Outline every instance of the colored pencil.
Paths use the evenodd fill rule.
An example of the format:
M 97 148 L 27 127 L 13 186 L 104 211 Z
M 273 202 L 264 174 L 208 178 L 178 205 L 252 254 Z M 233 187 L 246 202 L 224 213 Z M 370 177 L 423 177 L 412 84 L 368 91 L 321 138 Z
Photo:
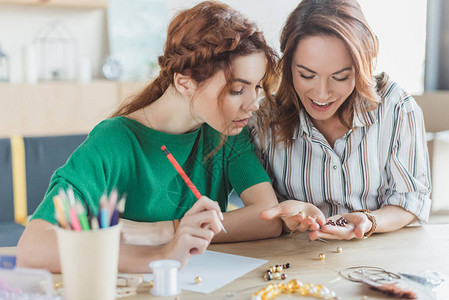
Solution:
M 66 229 L 67 227 L 67 222 L 65 217 L 63 207 L 62 209 L 61 198 L 58 196 L 60 195 L 55 195 L 53 198 L 54 205 L 57 218 L 56 218 L 59 223 L 60 223 L 62 227 Z
M 124 195 L 117 204 L 117 205 L 113 213 L 111 220 L 111 226 L 117 225 L 120 218 L 124 211 L 125 206 L 126 198 Z
M 109 213 L 108 211 L 107 202 L 107 198 L 104 194 L 104 198 L 103 195 L 100 199 L 100 211 L 99 216 L 100 214 L 100 219 L 99 223 L 101 228 L 108 228 L 110 223 Z
M 77 214 L 80 224 L 82 230 L 90 230 L 90 228 L 88 220 L 86 215 L 85 210 L 82 204 L 78 202 L 77 204 L 76 202 L 76 208 Z
M 169 160 L 187 185 L 196 197 L 197 199 L 201 199 L 201 195 L 193 183 L 190 179 L 176 160 L 173 156 L 168 150 L 164 144 L 161 148 L 161 149 L 166 155 Z M 220 222 L 222 230 L 226 233 L 227 233 L 222 223 Z

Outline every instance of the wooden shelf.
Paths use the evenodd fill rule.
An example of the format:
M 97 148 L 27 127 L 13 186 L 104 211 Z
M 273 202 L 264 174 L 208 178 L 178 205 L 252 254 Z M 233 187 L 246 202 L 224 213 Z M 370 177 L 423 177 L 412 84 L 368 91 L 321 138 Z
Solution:
M 108 0 L 0 0 L 0 4 L 17 5 L 35 6 L 44 7 L 55 7 L 72 8 L 95 9 L 104 9 L 108 7 Z

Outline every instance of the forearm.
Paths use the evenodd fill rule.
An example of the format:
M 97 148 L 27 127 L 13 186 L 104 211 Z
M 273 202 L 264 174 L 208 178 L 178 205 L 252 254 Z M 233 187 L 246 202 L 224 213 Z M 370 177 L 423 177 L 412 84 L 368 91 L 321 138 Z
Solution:
M 223 224 L 228 233 L 221 232 L 213 238 L 213 242 L 228 242 L 252 240 L 275 237 L 279 236 L 282 231 L 282 221 L 278 218 L 271 220 L 262 220 L 259 215 L 262 211 L 274 207 L 278 202 L 271 184 L 267 182 L 263 182 L 253 186 L 242 192 L 240 196 L 246 207 L 225 213 Z
M 375 215 L 377 223 L 377 227 L 375 232 L 389 232 L 397 230 L 414 222 L 419 219 L 413 214 L 407 211 L 403 208 L 399 206 L 393 205 L 386 205 L 381 208 L 371 212 Z
M 30 222 L 27 226 L 19 241 L 16 254 L 17 258 L 17 264 L 19 267 L 34 268 L 42 268 L 54 273 L 60 273 L 59 255 L 56 234 L 52 224 L 43 220 L 36 219 Z
M 162 245 L 167 243 L 174 237 L 174 232 L 173 221 L 149 222 L 137 222 L 124 219 L 121 219 L 122 226 L 122 238 L 123 242 L 127 244 L 144 245 Z
M 269 221 L 261 220 L 259 217 L 260 212 L 267 208 L 264 206 L 254 204 L 230 212 L 224 213 L 224 219 L 223 224 L 227 232 L 228 233 L 221 232 L 215 236 L 212 242 L 214 243 L 231 242 L 253 240 L 276 237 L 279 236 L 282 230 L 282 223 L 280 219 L 277 219 Z

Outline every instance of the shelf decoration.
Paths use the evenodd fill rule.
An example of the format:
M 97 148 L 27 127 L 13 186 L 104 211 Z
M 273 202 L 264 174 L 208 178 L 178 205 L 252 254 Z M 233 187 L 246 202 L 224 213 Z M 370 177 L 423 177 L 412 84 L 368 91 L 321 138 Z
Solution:
M 77 45 L 77 41 L 71 31 L 60 21 L 55 21 L 44 28 L 34 39 L 33 43 L 36 47 L 36 51 L 38 60 L 38 77 L 40 81 L 57 80 L 74 80 L 76 77 Z
M 0 82 L 9 82 L 10 76 L 10 72 L 9 67 L 10 69 L 9 63 L 9 59 L 7 55 L 3 52 L 1 45 L 0 46 Z

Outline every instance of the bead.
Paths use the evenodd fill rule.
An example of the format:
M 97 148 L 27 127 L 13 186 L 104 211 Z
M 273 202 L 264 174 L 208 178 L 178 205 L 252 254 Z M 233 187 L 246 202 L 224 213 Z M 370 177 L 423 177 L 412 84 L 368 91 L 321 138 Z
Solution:
M 282 266 L 276 266 L 276 272 L 282 272 L 283 270 Z
M 282 275 L 281 273 L 281 279 L 284 280 L 288 277 L 287 276 L 284 272 Z
M 342 253 L 343 250 L 342 247 L 337 247 L 336 251 L 338 252 L 336 253 Z
M 319 257 L 320 260 L 324 260 L 325 258 L 325 254 L 323 253 L 319 253 L 318 259 Z
M 251 300 L 270 300 L 274 299 L 281 294 L 298 294 L 304 296 L 309 296 L 324 299 L 332 300 L 341 299 L 336 296 L 335 292 L 331 291 L 322 285 L 320 284 L 315 285 L 311 283 L 307 283 L 303 285 L 302 283 L 295 279 L 292 279 L 286 284 L 282 282 L 276 284 L 270 283 L 267 287 L 263 288 L 256 292 L 251 295 Z
M 290 266 L 290 263 L 287 263 L 285 266 L 285 268 L 288 268 L 286 269 L 290 268 L 291 264 Z
M 202 278 L 200 276 L 196 276 L 195 279 L 195 283 L 198 284 L 202 282 Z
M 149 287 L 152 288 L 154 286 L 154 282 L 152 279 L 149 283 Z
M 273 274 L 274 279 L 280 279 L 280 274 L 281 273 L 277 272 Z

